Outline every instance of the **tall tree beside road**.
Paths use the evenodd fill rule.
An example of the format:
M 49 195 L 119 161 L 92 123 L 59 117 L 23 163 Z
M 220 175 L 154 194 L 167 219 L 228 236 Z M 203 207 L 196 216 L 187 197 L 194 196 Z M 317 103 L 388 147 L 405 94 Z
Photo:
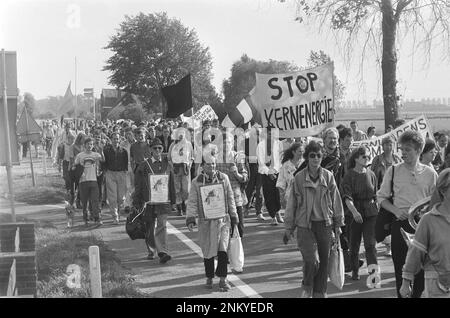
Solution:
M 192 79 L 192 96 L 195 110 L 206 104 L 214 105 L 221 102 L 219 97 L 211 83 L 212 73 L 212 60 L 208 47 L 203 47 L 200 42 L 195 31 L 184 26 L 179 20 L 168 17 L 166 13 L 145 14 L 141 13 L 135 17 L 126 16 L 125 21 L 121 23 L 116 35 L 112 36 L 108 44 L 105 48 L 110 50 L 114 53 L 107 61 L 103 69 L 111 72 L 109 79 L 110 84 L 121 89 L 126 92 L 138 95 L 144 103 L 146 109 L 151 109 L 156 112 L 161 112 L 164 101 L 160 88 L 174 84 L 190 72 Z
M 331 28 L 339 44 L 344 44 L 346 56 L 349 60 L 359 46 L 361 50 L 361 65 L 365 60 L 369 60 L 366 55 L 367 50 L 373 49 L 377 57 L 381 56 L 382 83 L 385 118 L 385 126 L 392 125 L 398 117 L 397 72 L 397 45 L 402 39 L 409 38 L 413 40 L 413 55 L 416 50 L 422 49 L 428 59 L 433 48 L 433 44 L 437 43 L 443 48 L 446 58 L 450 60 L 450 0 L 344 0 L 296 0 L 296 20 L 300 22 L 306 21 L 319 26 L 319 30 Z M 278 0 L 283 3 L 287 0 Z

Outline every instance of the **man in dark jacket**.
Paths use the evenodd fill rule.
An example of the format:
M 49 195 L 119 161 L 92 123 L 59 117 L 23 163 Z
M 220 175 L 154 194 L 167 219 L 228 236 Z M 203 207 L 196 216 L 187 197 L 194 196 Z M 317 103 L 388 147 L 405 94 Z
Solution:
M 128 167 L 128 155 L 127 150 L 119 145 L 120 139 L 120 134 L 116 132 L 111 134 L 111 144 L 104 147 L 104 151 L 105 161 L 103 165 L 105 171 L 105 178 L 107 194 L 107 199 L 112 216 L 114 219 L 113 224 L 119 224 L 120 219 L 118 213 L 123 204 L 127 190 L 126 180 Z
M 147 259 L 154 259 L 155 249 L 162 265 L 172 258 L 168 253 L 167 238 L 167 230 L 166 225 L 168 213 L 171 211 L 171 205 L 175 204 L 176 200 L 175 193 L 174 177 L 173 172 L 167 159 L 161 156 L 163 148 L 161 141 L 156 137 L 151 144 L 151 157 L 145 160 L 138 166 L 135 176 L 135 194 L 133 200 L 133 206 L 139 209 L 146 206 L 143 214 L 146 230 L 146 236 L 145 241 L 149 253 Z M 155 177 L 151 179 L 150 175 L 157 175 L 162 178 Z

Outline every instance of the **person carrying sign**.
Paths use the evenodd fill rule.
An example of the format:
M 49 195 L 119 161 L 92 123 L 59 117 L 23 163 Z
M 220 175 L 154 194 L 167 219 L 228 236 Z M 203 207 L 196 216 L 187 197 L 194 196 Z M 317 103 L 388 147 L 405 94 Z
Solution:
M 200 245 L 203 254 L 205 271 L 207 279 L 205 288 L 212 289 L 214 274 L 220 278 L 219 287 L 220 291 L 228 291 L 231 287 L 226 279 L 228 270 L 227 271 L 228 256 L 227 252 L 230 235 L 230 226 L 233 227 L 239 223 L 235 203 L 233 192 L 229 179 L 227 175 L 216 170 L 216 157 L 212 156 L 204 156 L 202 159 L 202 172 L 192 182 L 187 205 L 186 225 L 191 232 L 196 224 L 196 218 L 198 218 L 198 229 Z M 217 255 L 218 261 L 216 270 L 214 272 L 214 259 Z
M 162 153 L 163 147 L 160 139 L 155 138 L 151 145 L 151 157 L 140 163 L 136 170 L 135 179 L 135 194 L 133 200 L 133 206 L 138 209 L 146 208 L 143 214 L 143 219 L 145 223 L 146 234 L 145 241 L 148 251 L 148 255 L 147 259 L 152 260 L 156 251 L 162 265 L 172 259 L 168 252 L 166 223 L 168 214 L 171 210 L 171 205 L 176 203 L 175 194 L 174 176 L 167 158 L 162 158 Z

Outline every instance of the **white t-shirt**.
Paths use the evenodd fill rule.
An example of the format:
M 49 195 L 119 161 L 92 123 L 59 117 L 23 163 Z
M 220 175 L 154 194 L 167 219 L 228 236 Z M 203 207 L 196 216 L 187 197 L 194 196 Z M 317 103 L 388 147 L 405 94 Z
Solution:
M 99 165 L 99 160 L 101 159 L 101 155 L 99 153 L 95 152 L 85 153 L 87 152 L 81 152 L 76 156 L 75 160 L 75 164 L 80 164 L 84 167 L 84 171 L 80 179 L 80 184 L 81 182 L 92 181 L 97 181 L 97 173 Z

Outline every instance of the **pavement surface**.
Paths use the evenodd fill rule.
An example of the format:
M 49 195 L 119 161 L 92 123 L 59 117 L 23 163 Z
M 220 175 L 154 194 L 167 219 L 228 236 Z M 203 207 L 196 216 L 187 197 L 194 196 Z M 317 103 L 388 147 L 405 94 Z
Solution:
M 253 209 L 245 220 L 245 230 L 243 241 L 245 256 L 245 264 L 243 273 L 235 274 L 229 271 L 228 279 L 233 287 L 229 292 L 218 292 L 218 278 L 214 278 L 214 286 L 212 290 L 206 289 L 202 254 L 197 242 L 197 229 L 190 233 L 185 225 L 185 218 L 172 213 L 168 218 L 168 244 L 172 260 L 165 264 L 160 264 L 158 259 L 146 260 L 147 251 L 143 240 L 131 240 L 125 232 L 125 215 L 121 216 L 120 225 L 114 225 L 108 209 L 104 208 L 102 212 L 103 226 L 97 227 L 92 225 L 87 227 L 83 224 L 81 210 L 77 210 L 73 228 L 66 230 L 73 232 L 91 233 L 101 236 L 111 249 L 115 251 L 125 267 L 131 270 L 135 277 L 137 286 L 151 297 L 168 298 L 299 298 L 302 275 L 302 259 L 294 238 L 285 246 L 282 241 L 284 230 L 282 223 L 276 226 L 270 225 L 270 221 L 257 221 Z M 396 298 L 393 263 L 391 257 L 385 255 L 385 245 L 377 244 L 378 260 L 381 270 L 381 288 L 367 288 L 366 281 L 368 276 L 366 263 L 360 268 L 361 279 L 354 282 L 347 274 L 343 289 L 339 290 L 330 282 L 328 282 L 328 298 Z M 66 228 L 66 217 L 63 204 L 30 205 L 22 203 L 15 203 L 16 214 L 33 220 L 50 221 L 59 228 Z M 9 201 L 2 197 L 0 201 L 0 213 L 11 213 Z M 26 162 L 13 168 L 13 173 L 21 174 L 29 168 Z M 0 169 L 0 180 L 6 181 L 6 169 Z M 36 173 L 42 173 L 42 161 L 37 164 Z M 364 259 L 364 246 L 361 244 L 361 258 Z M 56 169 L 48 167 L 48 173 L 56 173 Z

